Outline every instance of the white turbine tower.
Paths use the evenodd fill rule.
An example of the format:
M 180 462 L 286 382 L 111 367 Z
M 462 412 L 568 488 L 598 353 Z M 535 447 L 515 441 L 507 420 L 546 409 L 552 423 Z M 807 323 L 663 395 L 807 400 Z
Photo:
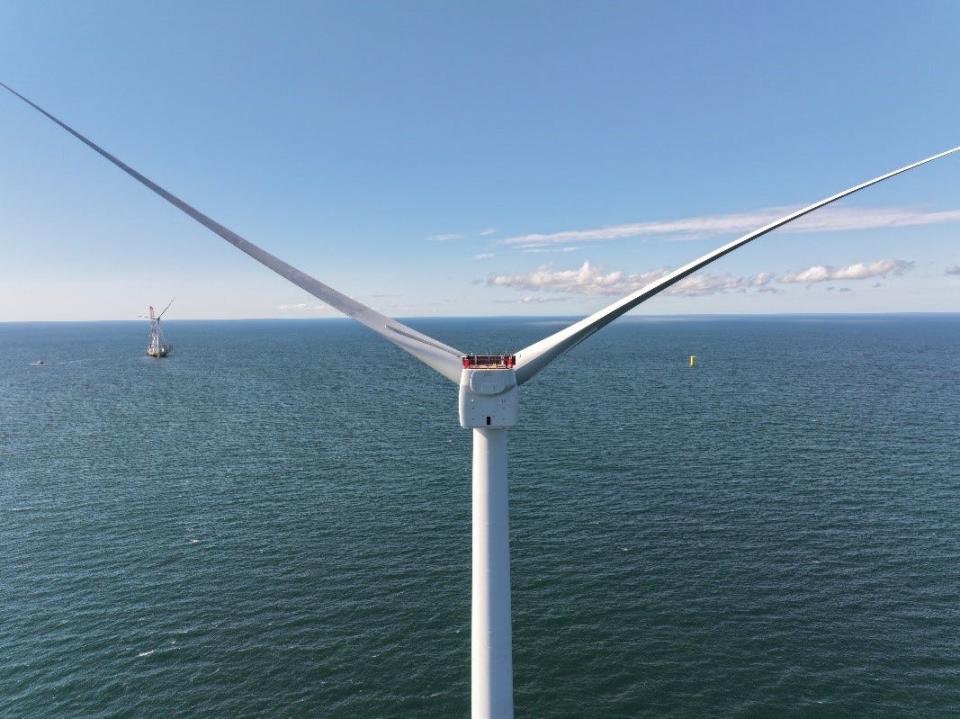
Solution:
M 578 322 L 511 355 L 470 356 L 379 313 L 293 267 L 221 225 L 144 176 L 1 82 L 2 86 L 160 196 L 239 249 L 323 301 L 361 323 L 459 385 L 459 416 L 462 427 L 473 429 L 472 632 L 471 702 L 473 719 L 501 719 L 513 717 L 509 533 L 507 467 L 507 430 L 518 422 L 519 386 L 530 380 L 556 358 L 621 315 L 698 270 L 751 241 L 816 210 L 870 186 L 960 150 L 958 146 L 857 185 L 794 212 L 726 244 Z

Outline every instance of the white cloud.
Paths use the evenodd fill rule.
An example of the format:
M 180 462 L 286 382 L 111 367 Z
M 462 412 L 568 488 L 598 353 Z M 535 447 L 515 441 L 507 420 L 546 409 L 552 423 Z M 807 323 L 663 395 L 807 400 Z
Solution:
M 729 274 L 695 273 L 664 291 L 664 295 L 703 296 L 731 292 L 782 292 L 773 283 L 806 284 L 825 282 L 863 280 L 901 274 L 913 266 L 913 262 L 896 259 L 883 259 L 873 262 L 860 262 L 837 268 L 824 265 L 817 265 L 779 277 L 770 272 L 762 272 L 755 275 L 737 276 Z M 605 271 L 586 261 L 577 269 L 556 270 L 550 264 L 543 265 L 530 272 L 510 274 L 492 274 L 486 278 L 486 285 L 493 287 L 506 287 L 526 291 L 562 293 L 567 294 L 625 296 L 666 276 L 670 270 L 663 268 L 632 274 L 621 271 Z
M 945 274 L 950 275 L 960 275 L 960 265 L 949 267 L 945 269 Z
M 778 282 L 787 283 L 812 283 L 842 280 L 861 280 L 887 276 L 891 274 L 899 275 L 913 266 L 912 262 L 894 259 L 884 259 L 870 263 L 858 262 L 839 268 L 823 265 L 815 265 L 795 273 L 790 273 L 780 278 Z
M 549 304 L 568 301 L 572 299 L 570 296 L 562 296 L 554 295 L 550 296 L 538 295 L 527 295 L 521 298 L 510 300 L 504 299 L 494 300 L 500 304 Z
M 532 295 L 528 295 L 521 298 L 520 302 L 524 304 L 536 304 L 549 303 L 569 300 L 571 298 L 565 297 L 548 297 Z
M 493 253 L 481 253 L 473 255 L 473 259 L 479 261 L 493 258 L 496 255 Z
M 576 246 L 551 247 L 524 247 L 521 251 L 525 253 L 567 253 L 577 251 L 583 248 Z
M 476 236 L 484 237 L 496 234 L 497 229 L 493 227 L 488 227 L 478 232 Z
M 548 264 L 527 273 L 492 275 L 487 278 L 486 285 L 537 291 L 546 291 L 593 295 L 625 295 L 637 290 L 665 276 L 670 270 L 661 269 L 635 274 L 628 274 L 621 271 L 602 272 L 587 261 L 579 268 L 572 270 L 555 270 Z M 770 290 L 769 285 L 774 276 L 770 273 L 763 273 L 750 277 L 704 273 L 692 275 L 664 292 L 676 295 L 706 295 L 732 291 Z
M 443 234 L 437 234 L 429 236 L 428 239 L 430 241 L 442 242 L 463 239 L 464 235 L 457 233 L 445 233 Z
M 676 240 L 745 233 L 757 229 L 797 208 L 772 207 L 747 212 L 625 224 L 589 229 L 573 230 L 542 234 L 536 233 L 512 236 L 499 241 L 504 244 L 521 248 L 540 247 L 558 244 L 603 241 L 635 237 L 665 236 Z M 931 212 L 906 208 L 841 207 L 829 207 L 795 221 L 781 230 L 788 232 L 817 232 L 858 230 L 914 226 L 960 222 L 960 210 Z
M 284 312 L 307 313 L 312 314 L 333 312 L 332 308 L 324 304 L 297 303 L 295 304 L 283 304 L 278 306 L 279 310 Z

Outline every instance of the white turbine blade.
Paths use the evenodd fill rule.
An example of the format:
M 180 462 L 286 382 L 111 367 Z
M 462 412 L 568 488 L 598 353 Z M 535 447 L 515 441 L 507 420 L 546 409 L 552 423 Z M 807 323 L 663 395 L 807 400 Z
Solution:
M 175 299 L 175 297 L 174 297 L 157 317 L 158 320 L 162 318 L 162 317 L 170 307 L 173 303 Z
M 38 111 L 145 186 L 240 250 L 321 300 L 361 323 L 456 383 L 460 381 L 463 353 L 382 314 L 345 295 L 288 264 L 208 217 L 132 168 L 5 84 L 0 83 L 2 87 Z
M 525 348 L 516 353 L 516 368 L 517 382 L 521 384 L 529 380 L 553 360 L 598 330 L 641 303 L 683 279 L 689 275 L 751 241 L 818 209 L 875 184 L 940 158 L 960 151 L 960 147 L 955 147 L 862 183 L 787 215 L 733 241 L 675 270 L 661 279 L 654 282 L 564 329 Z

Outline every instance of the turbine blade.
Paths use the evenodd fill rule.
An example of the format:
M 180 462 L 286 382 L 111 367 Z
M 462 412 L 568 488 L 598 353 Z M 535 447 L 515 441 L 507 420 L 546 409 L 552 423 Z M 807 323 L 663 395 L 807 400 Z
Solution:
M 381 314 L 286 263 L 210 218 L 129 166 L 7 85 L 0 83 L 2 87 L 42 114 L 168 202 L 237 248 L 314 296 L 359 322 L 415 357 L 455 383 L 459 383 L 462 370 L 462 352 Z
M 755 239 L 827 205 L 880 182 L 943 157 L 960 151 L 960 147 L 955 147 L 857 185 L 798 210 L 734 240 L 707 254 L 675 270 L 666 276 L 617 301 L 580 321 L 523 349 L 516 353 L 516 371 L 518 384 L 529 380 L 556 358 L 621 315 L 700 269 Z

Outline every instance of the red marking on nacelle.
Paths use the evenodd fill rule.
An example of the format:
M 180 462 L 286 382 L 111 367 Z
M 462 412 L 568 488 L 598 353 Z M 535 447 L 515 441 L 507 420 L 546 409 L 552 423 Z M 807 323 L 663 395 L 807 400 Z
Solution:
M 516 361 L 515 355 L 502 354 L 500 355 L 466 355 L 462 359 L 464 369 L 511 369 L 515 367 Z

